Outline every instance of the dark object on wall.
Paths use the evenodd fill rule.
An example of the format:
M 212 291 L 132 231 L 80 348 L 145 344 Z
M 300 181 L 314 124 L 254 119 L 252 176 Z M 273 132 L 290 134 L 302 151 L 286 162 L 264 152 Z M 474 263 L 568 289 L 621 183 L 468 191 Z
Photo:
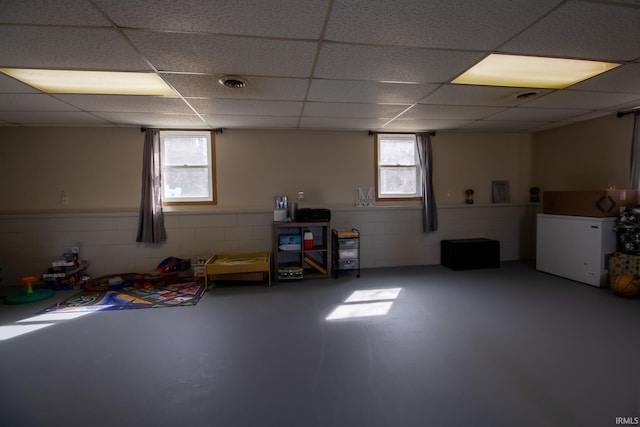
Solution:
M 328 209 L 326 209 L 298 208 L 296 216 L 296 221 L 303 222 L 327 222 L 331 220 L 331 211 Z
M 474 202 L 473 196 L 474 194 L 474 190 L 472 189 L 469 189 L 465 190 L 465 197 L 466 195 L 465 203 L 468 204 L 473 204 Z
M 492 181 L 492 195 L 493 203 L 510 203 L 511 199 L 510 198 L 510 192 L 509 181 L 503 180 L 498 181 Z
M 499 241 L 483 238 L 475 238 L 473 239 L 463 239 L 441 240 L 441 265 L 456 270 L 463 270 L 489 268 L 500 268 L 500 250 Z
M 530 202 L 535 202 L 533 203 L 540 202 L 540 198 L 539 193 L 540 195 L 540 189 L 537 187 L 533 187 L 529 189 L 530 197 Z

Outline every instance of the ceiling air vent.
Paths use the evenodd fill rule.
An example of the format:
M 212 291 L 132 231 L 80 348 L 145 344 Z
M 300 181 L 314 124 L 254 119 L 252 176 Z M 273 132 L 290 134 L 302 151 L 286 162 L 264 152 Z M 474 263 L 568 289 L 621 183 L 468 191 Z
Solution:
M 529 99 L 538 95 L 538 92 L 532 91 L 528 92 L 526 92 L 516 95 L 516 99 L 521 100 Z
M 218 82 L 224 86 L 230 88 L 237 89 L 244 88 L 247 84 L 246 80 L 238 76 L 223 76 L 219 78 Z

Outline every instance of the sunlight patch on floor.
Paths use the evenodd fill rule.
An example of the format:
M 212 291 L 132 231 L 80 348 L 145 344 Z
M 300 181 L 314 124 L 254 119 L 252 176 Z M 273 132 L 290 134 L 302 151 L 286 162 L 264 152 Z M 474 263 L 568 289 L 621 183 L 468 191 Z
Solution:
M 0 326 L 0 341 L 6 340 L 48 327 L 54 325 L 58 322 L 63 321 L 72 320 L 93 313 L 91 312 L 62 312 L 58 313 L 48 313 L 40 314 L 14 322 L 14 324 L 4 325 Z
M 327 316 L 325 320 L 334 320 L 380 316 L 386 316 L 397 298 L 402 288 L 386 288 L 384 289 L 358 290 L 353 292 L 343 303 L 339 305 Z
M 355 304 L 345 305 L 340 305 L 334 309 L 330 315 L 325 320 L 331 320 L 377 316 L 382 316 L 386 315 L 391 307 L 392 302 L 376 302 L 372 303 Z
M 361 302 L 370 301 L 391 300 L 395 300 L 398 296 L 401 288 L 389 288 L 385 289 L 362 290 L 354 291 L 345 301 L 345 303 Z
M 12 338 L 32 332 L 41 329 L 48 327 L 53 325 L 55 323 L 38 323 L 40 324 L 18 325 L 10 325 L 0 326 L 0 341 L 6 340 Z

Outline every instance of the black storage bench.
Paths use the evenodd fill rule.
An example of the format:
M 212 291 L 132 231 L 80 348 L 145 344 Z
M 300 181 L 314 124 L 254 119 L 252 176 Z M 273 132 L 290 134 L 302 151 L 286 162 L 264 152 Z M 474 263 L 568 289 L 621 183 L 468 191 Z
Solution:
M 499 241 L 483 238 L 474 238 L 472 239 L 461 239 L 441 240 L 441 265 L 456 270 L 463 270 L 487 268 L 500 268 L 500 250 Z

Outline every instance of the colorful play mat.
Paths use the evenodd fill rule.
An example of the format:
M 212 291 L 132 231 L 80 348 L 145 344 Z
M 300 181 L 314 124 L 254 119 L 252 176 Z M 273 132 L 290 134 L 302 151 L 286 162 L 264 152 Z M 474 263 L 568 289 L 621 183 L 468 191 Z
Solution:
M 99 290 L 84 290 L 40 312 L 41 313 L 103 311 L 182 306 L 193 306 L 199 301 L 206 289 L 205 285 L 194 282 L 184 283 L 164 284 L 160 283 L 150 284 L 137 284 L 119 289 Z

